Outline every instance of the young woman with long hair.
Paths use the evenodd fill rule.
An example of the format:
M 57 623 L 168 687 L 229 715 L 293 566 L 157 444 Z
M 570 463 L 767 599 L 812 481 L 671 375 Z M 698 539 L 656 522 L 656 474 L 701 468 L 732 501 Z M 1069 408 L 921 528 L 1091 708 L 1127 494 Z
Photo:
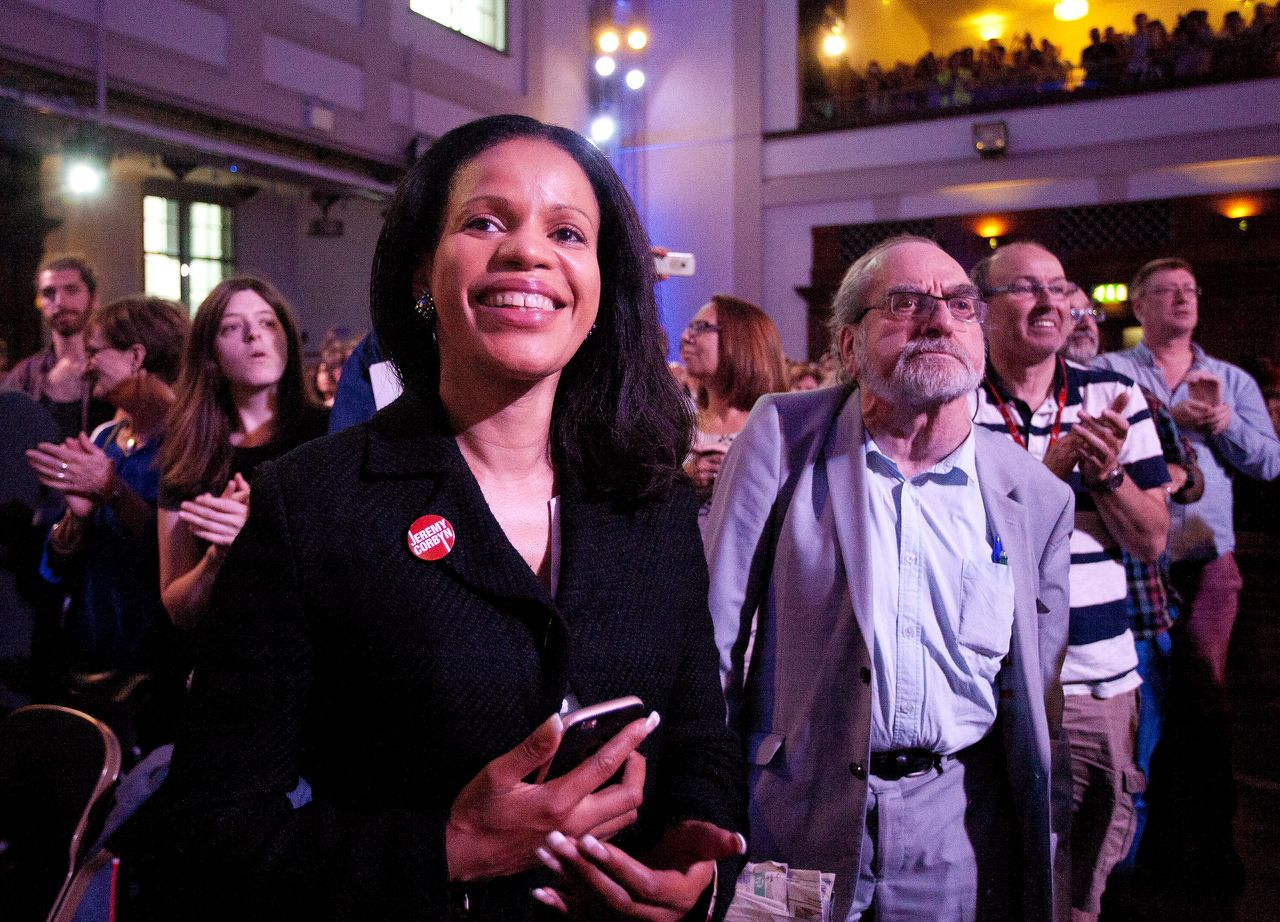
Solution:
M 305 384 L 301 341 L 292 311 L 282 295 L 268 282 L 248 275 L 224 280 L 209 293 L 196 312 L 169 423 L 170 436 L 160 457 L 163 474 L 159 503 L 160 577 L 164 604 L 177 627 L 193 628 L 205 614 L 211 586 L 228 548 L 244 525 L 249 509 L 249 480 L 256 466 L 326 432 L 327 411 L 310 402 Z

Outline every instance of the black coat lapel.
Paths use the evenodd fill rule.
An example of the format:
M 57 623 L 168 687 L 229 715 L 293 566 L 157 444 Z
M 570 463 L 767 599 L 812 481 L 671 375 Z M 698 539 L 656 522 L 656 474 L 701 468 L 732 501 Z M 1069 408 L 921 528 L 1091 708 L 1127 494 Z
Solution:
M 439 403 L 405 395 L 373 417 L 366 449 L 364 473 L 372 479 L 403 480 L 414 505 L 405 520 L 406 540 L 410 524 L 420 516 L 431 514 L 446 518 L 455 530 L 455 542 L 450 552 L 438 561 L 423 562 L 422 566 L 435 566 L 447 571 L 480 596 L 501 602 L 500 608 L 537 623 L 537 636 L 545 636 L 548 618 L 558 621 L 558 614 L 547 591 L 507 539 L 490 510 L 476 480 L 463 459 Z

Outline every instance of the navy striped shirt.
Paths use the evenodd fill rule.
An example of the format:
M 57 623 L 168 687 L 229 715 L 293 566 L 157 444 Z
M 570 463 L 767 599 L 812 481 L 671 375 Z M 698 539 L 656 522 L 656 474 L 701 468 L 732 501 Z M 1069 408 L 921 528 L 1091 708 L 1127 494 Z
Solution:
M 1076 512 L 1071 544 L 1069 649 L 1061 678 L 1067 691 L 1108 697 L 1139 685 L 1127 603 L 1127 580 L 1118 543 L 1107 529 L 1077 468 L 1067 481 L 1075 492 Z M 1081 413 L 1099 417 L 1121 393 L 1129 394 L 1124 413 L 1130 428 L 1118 459 L 1139 489 L 1157 488 L 1170 480 L 1157 431 L 1141 391 L 1129 378 L 1112 371 L 1060 364 L 1045 402 L 1034 408 L 1011 396 L 989 364 L 985 384 L 978 389 L 975 423 L 995 432 L 1008 435 L 1006 420 L 988 388 L 993 388 L 1012 415 L 1022 438 L 1032 455 L 1042 460 L 1048 449 L 1058 409 L 1065 369 L 1066 396 L 1061 415 L 1061 434 L 1065 436 L 1078 421 Z

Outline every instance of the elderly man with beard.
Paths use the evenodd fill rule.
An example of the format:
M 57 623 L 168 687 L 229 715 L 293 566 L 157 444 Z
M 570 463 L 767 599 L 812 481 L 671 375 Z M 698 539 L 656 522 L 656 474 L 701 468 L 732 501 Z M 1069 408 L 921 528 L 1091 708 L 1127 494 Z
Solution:
M 986 331 L 990 357 L 986 377 L 978 393 L 976 424 L 1007 437 L 1072 487 L 1076 495 L 1075 524 L 1071 539 L 1069 642 L 1061 676 L 1065 697 L 1064 724 L 1071 751 L 1073 806 L 1070 846 L 1072 913 L 1077 922 L 1096 918 L 1108 874 L 1131 846 L 1135 822 L 1133 795 L 1145 787 L 1134 757 L 1134 728 L 1137 718 L 1138 663 L 1127 603 L 1127 580 L 1120 552 L 1153 563 L 1165 549 L 1169 520 L 1164 485 L 1170 481 L 1156 430 L 1139 387 L 1119 373 L 1067 364 L 1058 354 L 1073 327 L 1070 300 L 1078 287 L 1066 280 L 1060 260 L 1040 245 L 1028 242 L 1004 245 L 974 267 L 970 276 L 990 302 Z
M 833 920 L 1049 919 L 1055 916 L 1053 857 L 1070 784 L 1059 736 L 1062 698 L 1058 678 L 1066 637 L 1068 548 L 1072 519 L 1071 491 L 1023 452 L 971 423 L 969 401 L 982 376 L 984 300 L 957 263 L 929 239 L 905 237 L 882 242 L 852 265 L 837 292 L 832 323 L 844 372 L 859 384 L 762 398 L 724 462 L 705 539 L 709 562 L 710 601 L 732 723 L 745 741 L 748 768 L 751 860 L 785 861 L 793 868 L 837 873 Z

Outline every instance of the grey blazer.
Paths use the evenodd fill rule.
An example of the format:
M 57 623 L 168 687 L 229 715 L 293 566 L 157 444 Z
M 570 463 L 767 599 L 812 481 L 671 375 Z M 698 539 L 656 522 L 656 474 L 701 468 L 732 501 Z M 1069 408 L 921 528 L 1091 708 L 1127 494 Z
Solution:
M 861 451 L 863 432 L 859 396 L 845 387 L 761 398 L 724 462 L 704 537 L 710 571 L 710 600 L 731 722 L 745 743 L 750 795 L 750 860 L 778 859 L 804 868 L 838 872 L 836 919 L 847 913 L 860 860 L 870 742 L 872 620 L 868 602 L 875 569 L 864 538 L 866 497 Z M 983 501 L 1015 574 L 1015 609 L 1010 651 L 999 675 L 999 719 L 1022 845 L 1021 900 L 1025 920 L 1049 920 L 1067 908 L 1066 876 L 1055 887 L 1054 862 L 1069 819 L 1071 799 L 1069 759 L 1061 728 L 1062 694 L 1059 678 L 1067 638 L 1069 545 L 1074 509 L 1072 491 L 1037 461 L 1006 439 L 977 428 L 976 463 Z M 751 622 L 759 609 L 750 663 L 746 661 Z

